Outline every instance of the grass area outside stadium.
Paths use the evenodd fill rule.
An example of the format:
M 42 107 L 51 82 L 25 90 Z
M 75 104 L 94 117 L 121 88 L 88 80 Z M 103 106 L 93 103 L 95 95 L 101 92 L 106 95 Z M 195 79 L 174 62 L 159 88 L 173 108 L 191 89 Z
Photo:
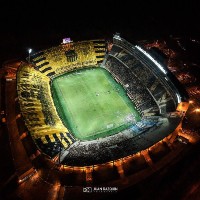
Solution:
M 111 74 L 106 70 L 99 67 L 82 69 L 61 75 L 53 80 L 51 87 L 53 99 L 58 113 L 64 124 L 77 139 L 84 140 L 91 140 L 112 135 L 129 127 L 135 122 L 140 120 L 141 118 L 134 104 L 129 98 L 121 85 L 115 81 Z

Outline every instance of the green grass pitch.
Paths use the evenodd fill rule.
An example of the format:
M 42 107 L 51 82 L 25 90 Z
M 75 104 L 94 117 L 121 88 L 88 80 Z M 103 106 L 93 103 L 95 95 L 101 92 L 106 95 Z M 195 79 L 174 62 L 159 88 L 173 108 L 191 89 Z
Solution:
M 81 140 L 90 140 L 103 137 L 114 134 L 127 128 L 132 124 L 140 120 L 140 116 L 134 105 L 127 95 L 123 87 L 118 83 L 114 79 L 108 71 L 99 67 L 84 69 L 65 74 L 58 77 L 53 80 L 51 90 L 52 88 L 52 95 L 59 115 L 65 125 L 75 137 Z

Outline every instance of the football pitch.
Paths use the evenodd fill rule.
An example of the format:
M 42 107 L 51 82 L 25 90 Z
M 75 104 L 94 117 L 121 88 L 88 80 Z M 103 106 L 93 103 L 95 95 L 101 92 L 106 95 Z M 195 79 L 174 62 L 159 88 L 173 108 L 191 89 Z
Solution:
M 100 138 L 114 134 L 127 128 L 137 121 L 141 118 L 133 103 L 126 94 L 125 90 L 120 84 L 116 82 L 108 71 L 99 67 L 84 69 L 65 74 L 58 77 L 53 80 L 51 89 L 54 102 L 58 113 L 64 124 L 75 137 L 81 140 L 90 140 Z

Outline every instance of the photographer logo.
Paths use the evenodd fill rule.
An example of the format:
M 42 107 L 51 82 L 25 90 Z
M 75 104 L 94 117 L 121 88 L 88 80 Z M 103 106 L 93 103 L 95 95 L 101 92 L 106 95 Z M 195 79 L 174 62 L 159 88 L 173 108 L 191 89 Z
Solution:
M 83 190 L 83 192 L 87 193 L 91 193 L 92 191 L 92 187 L 84 187 Z

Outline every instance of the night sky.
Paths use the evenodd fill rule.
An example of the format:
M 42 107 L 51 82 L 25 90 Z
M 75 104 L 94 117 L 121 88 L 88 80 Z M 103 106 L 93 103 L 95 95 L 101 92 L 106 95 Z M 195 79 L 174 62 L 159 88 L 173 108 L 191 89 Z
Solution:
M 2 0 L 0 8 L 0 21 L 1 27 L 0 36 L 1 62 L 7 59 L 11 59 L 26 56 L 28 48 L 33 48 L 34 52 L 60 43 L 64 37 L 70 37 L 75 41 L 87 39 L 112 38 L 113 33 L 120 32 L 122 37 L 130 41 L 137 39 L 160 38 L 172 35 L 190 36 L 200 36 L 200 28 L 199 24 L 200 14 L 200 7 L 198 1 L 173 1 L 175 0 L 165 1 L 151 0 L 147 1 L 141 0 L 135 1 L 95 1 L 91 2 L 83 1 L 51 1 L 13 1 Z

